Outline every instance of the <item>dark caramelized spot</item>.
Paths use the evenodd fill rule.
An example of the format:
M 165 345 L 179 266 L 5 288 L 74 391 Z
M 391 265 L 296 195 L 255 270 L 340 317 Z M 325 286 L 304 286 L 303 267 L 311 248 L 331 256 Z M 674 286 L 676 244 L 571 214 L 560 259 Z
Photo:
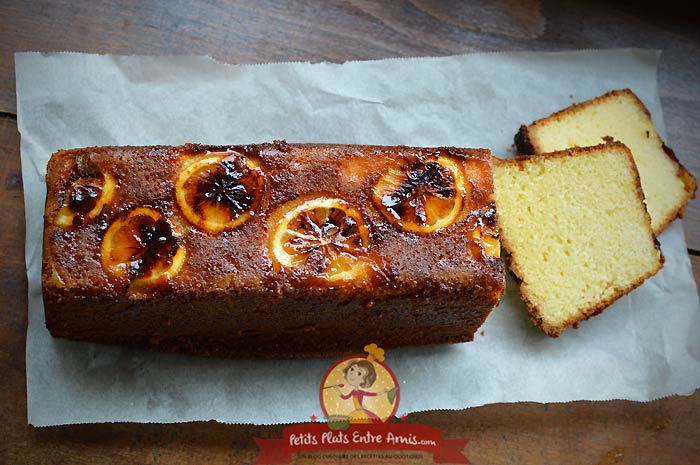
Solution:
M 215 172 L 209 176 L 200 178 L 197 183 L 194 203 L 194 207 L 197 212 L 202 214 L 207 205 L 222 205 L 229 209 L 234 215 L 239 216 L 249 210 L 253 205 L 257 197 L 256 194 L 259 187 L 259 174 L 249 168 L 241 158 L 236 156 L 230 156 L 218 163 Z
M 290 152 L 291 148 L 287 142 L 286 140 L 275 140 L 273 143 L 277 148 L 280 151 L 285 153 Z
M 388 211 L 398 219 L 402 218 L 411 211 L 417 220 L 425 224 L 428 220 L 425 209 L 427 198 L 431 196 L 443 199 L 453 198 L 456 194 L 454 186 L 455 180 L 452 174 L 448 169 L 436 162 L 429 162 L 424 164 L 420 162 L 415 162 L 407 170 L 402 184 L 395 191 L 385 193 L 382 197 L 382 205 L 386 207 Z
M 488 206 L 483 212 L 483 219 L 485 224 L 492 228 L 496 228 L 497 222 L 496 207 L 495 202 L 491 202 Z
M 95 179 L 89 178 L 79 178 L 73 185 L 68 196 L 68 205 L 72 211 L 77 214 L 84 215 L 91 211 L 96 205 L 102 190 L 101 186 L 95 183 Z

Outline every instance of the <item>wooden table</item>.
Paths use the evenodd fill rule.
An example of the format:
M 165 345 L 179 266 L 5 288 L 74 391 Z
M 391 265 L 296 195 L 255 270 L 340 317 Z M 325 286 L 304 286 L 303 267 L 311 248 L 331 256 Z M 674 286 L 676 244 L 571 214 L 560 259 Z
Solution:
M 463 2 L 418 0 L 376 2 L 365 0 L 342 2 L 208 1 L 199 3 L 188 0 L 127 2 L 121 5 L 108 1 L 81 2 L 77 0 L 20 2 L 4 0 L 0 5 L 0 82 L 0 206 L 5 218 L 0 224 L 0 307 L 3 311 L 0 326 L 0 464 L 27 463 L 227 463 L 251 463 L 258 451 L 251 437 L 279 438 L 283 426 L 235 426 L 209 422 L 169 425 L 112 424 L 35 428 L 26 425 L 25 338 L 27 323 L 27 285 L 24 262 L 23 198 L 15 97 L 13 52 L 66 50 L 120 54 L 206 54 L 230 63 L 257 63 L 288 60 L 335 61 L 410 56 L 442 55 L 501 50 L 550 50 L 623 47 L 653 48 L 663 50 L 659 72 L 659 87 L 668 130 L 668 141 L 684 164 L 697 178 L 700 174 L 700 33 L 695 14 L 668 7 L 654 11 L 629 3 L 517 0 Z M 601 463 L 700 463 L 700 391 L 689 397 L 676 396 L 648 403 L 620 401 L 559 404 L 498 404 L 464 410 L 411 414 L 406 421 L 442 428 L 445 437 L 471 439 L 464 451 L 473 463 Z M 695 277 L 700 275 L 700 200 L 690 202 L 684 226 Z

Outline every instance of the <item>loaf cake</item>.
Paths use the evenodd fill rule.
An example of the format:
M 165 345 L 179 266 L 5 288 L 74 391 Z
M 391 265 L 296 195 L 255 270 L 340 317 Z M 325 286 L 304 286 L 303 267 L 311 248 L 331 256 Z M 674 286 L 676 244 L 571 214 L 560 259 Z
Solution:
M 42 278 L 46 325 L 54 337 L 128 345 L 163 351 L 233 358 L 293 358 L 323 356 L 359 350 L 370 341 L 385 347 L 453 343 L 471 340 L 505 289 L 494 198 L 490 151 L 478 149 L 289 144 L 282 142 L 242 146 L 207 146 L 97 147 L 59 151 L 52 156 L 47 168 Z
M 520 294 L 527 305 L 533 321 L 549 335 L 556 337 L 566 328 L 601 312 L 618 298 L 630 292 L 662 267 L 663 258 L 652 230 L 635 164 L 628 147 L 616 142 L 590 147 L 578 148 L 547 154 L 494 161 L 494 187 L 503 247 L 509 254 L 510 268 L 520 283 Z
M 692 176 L 679 162 L 671 149 L 666 146 L 656 130 L 648 110 L 637 96 L 629 89 L 611 91 L 601 96 L 570 107 L 520 128 L 514 140 L 520 154 L 544 153 L 557 151 L 572 147 L 595 146 L 610 138 L 622 142 L 629 147 L 636 162 L 654 232 L 658 235 L 676 218 L 682 216 L 687 202 L 695 195 L 696 183 Z

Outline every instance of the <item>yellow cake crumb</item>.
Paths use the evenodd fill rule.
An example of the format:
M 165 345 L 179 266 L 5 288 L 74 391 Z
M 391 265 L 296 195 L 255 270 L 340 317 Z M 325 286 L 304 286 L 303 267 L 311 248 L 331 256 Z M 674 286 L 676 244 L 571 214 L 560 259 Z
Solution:
M 549 154 L 497 161 L 494 168 L 495 195 L 503 245 L 510 254 L 510 268 L 521 282 L 521 294 L 528 306 L 534 321 L 552 336 L 558 336 L 565 328 L 600 312 L 618 298 L 632 290 L 661 268 L 663 259 L 651 227 L 649 216 L 645 207 L 636 168 L 628 148 L 620 143 L 610 143 L 594 147 L 580 148 Z
M 683 214 L 685 205 L 695 195 L 696 183 L 688 171 L 680 164 L 671 150 L 665 146 L 654 125 L 647 109 L 638 97 L 629 89 L 613 91 L 582 103 L 574 105 L 522 128 L 516 139 L 520 153 L 547 153 L 574 147 L 595 146 L 610 138 L 622 142 L 630 149 L 636 163 L 655 235 L 660 234 L 671 221 Z

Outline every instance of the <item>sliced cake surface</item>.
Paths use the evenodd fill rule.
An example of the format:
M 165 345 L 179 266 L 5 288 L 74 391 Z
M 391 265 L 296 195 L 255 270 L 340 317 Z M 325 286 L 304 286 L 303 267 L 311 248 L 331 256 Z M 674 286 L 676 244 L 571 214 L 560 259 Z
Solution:
M 638 286 L 662 267 L 663 258 L 652 230 L 634 162 L 628 148 L 620 143 L 609 143 L 593 147 L 579 148 L 548 154 L 497 161 L 494 168 L 494 186 L 503 247 L 510 253 L 510 267 L 521 283 L 520 293 L 530 309 L 532 320 L 551 336 L 559 336 L 564 329 L 601 312 L 614 301 Z
M 654 232 L 658 235 L 672 221 L 683 214 L 685 205 L 695 195 L 696 183 L 688 171 L 680 164 L 671 150 L 666 146 L 656 130 L 647 109 L 638 97 L 629 89 L 614 91 L 568 108 L 521 128 L 515 139 L 520 154 L 545 153 L 573 147 L 593 146 L 602 143 L 603 139 L 610 138 L 620 141 L 629 147 L 636 162 Z

